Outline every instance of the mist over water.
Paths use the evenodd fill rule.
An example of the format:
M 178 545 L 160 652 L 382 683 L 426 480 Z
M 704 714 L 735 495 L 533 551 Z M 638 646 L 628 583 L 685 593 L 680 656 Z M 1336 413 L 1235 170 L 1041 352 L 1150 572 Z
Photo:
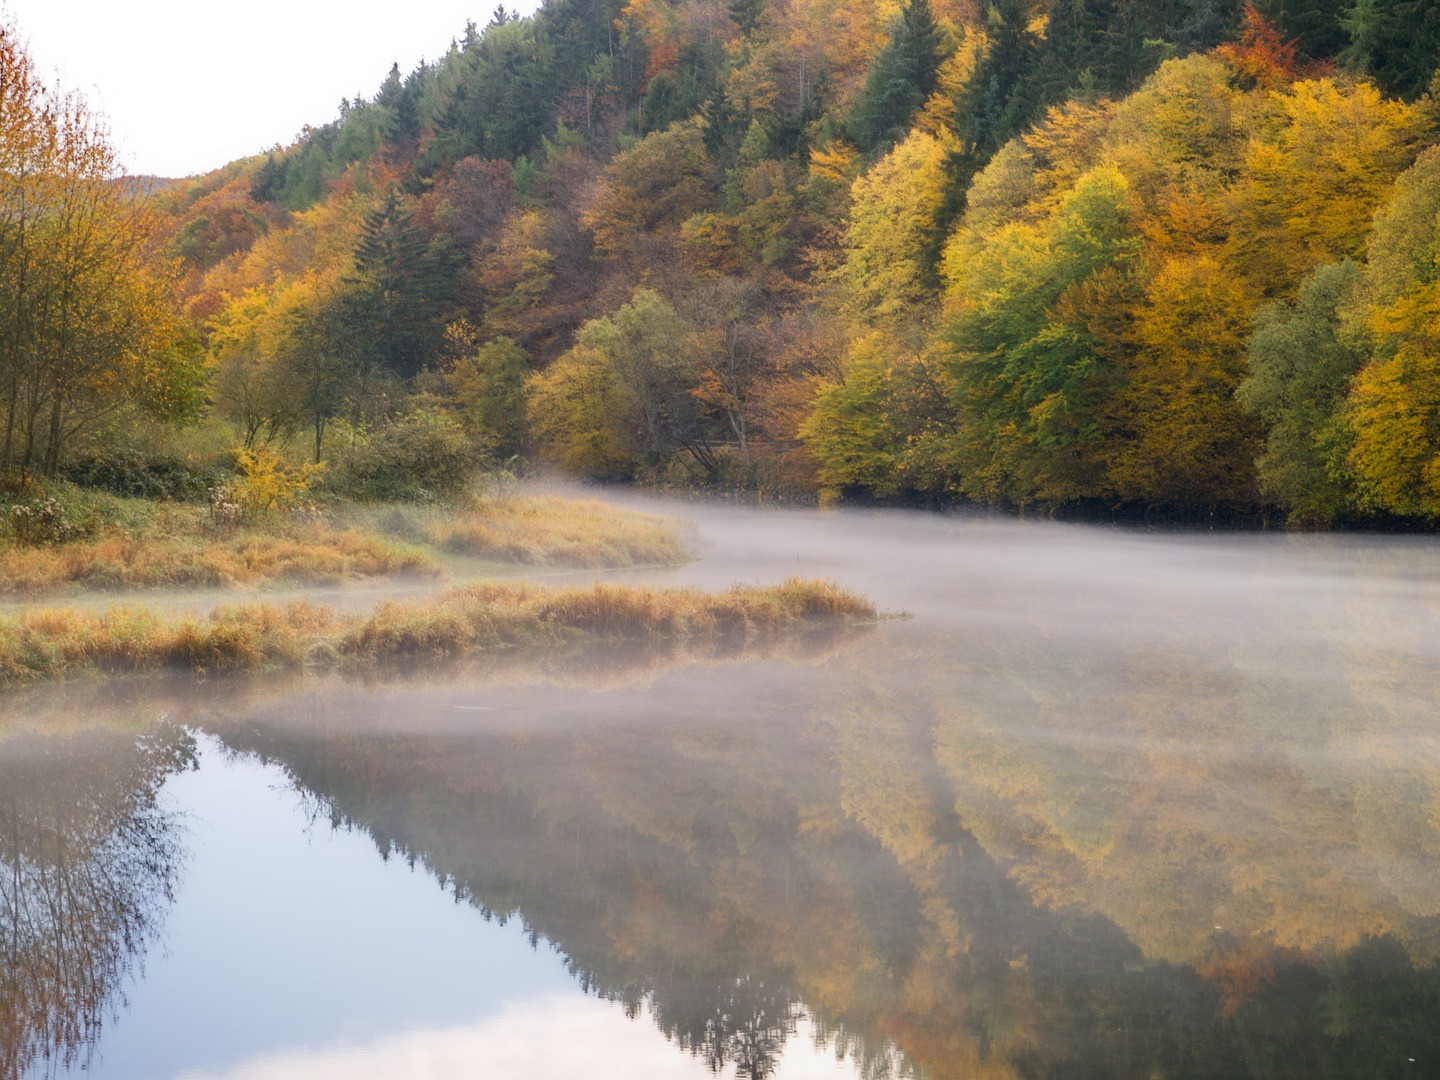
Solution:
M 368 684 L 294 678 L 57 686 L 6 696 L 0 725 L 0 1078 L 88 1069 L 95 1076 L 923 1075 L 933 1077 L 1420 1077 L 1440 1074 L 1440 732 L 1436 714 L 1440 553 L 1429 538 L 1156 533 L 884 511 L 808 512 L 629 499 L 630 505 L 695 519 L 706 547 L 687 567 L 586 576 L 709 587 L 824 575 L 909 618 L 738 656 L 621 648 L 435 668 Z M 65 909 L 52 896 L 90 897 Z

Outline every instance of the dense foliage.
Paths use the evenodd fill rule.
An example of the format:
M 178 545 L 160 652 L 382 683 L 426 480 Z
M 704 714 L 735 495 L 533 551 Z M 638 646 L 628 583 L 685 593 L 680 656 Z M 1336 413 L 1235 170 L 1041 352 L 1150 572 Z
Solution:
M 499 11 L 408 75 L 394 68 L 372 98 L 342 102 L 339 117 L 270 152 L 118 205 L 146 223 L 142 280 L 168 286 L 209 361 L 209 401 L 235 446 L 292 447 L 367 497 L 434 488 L 479 462 L 522 453 L 583 475 L 850 495 L 1207 514 L 1280 512 L 1294 523 L 1440 515 L 1440 367 L 1436 358 L 1437 105 L 1431 94 L 1440 28 L 1429 5 L 1383 0 L 1248 4 L 1203 0 L 1135 4 L 944 0 L 550 0 L 531 18 Z M 152 412 L 177 411 L 194 396 L 185 335 L 65 353 L 117 373 L 112 389 Z M 25 398 L 25 378 L 10 375 L 9 399 L 48 417 L 60 391 Z M 23 452 L 52 472 L 62 466 L 62 435 L 33 450 Z M 60 408 L 89 415 L 74 394 Z

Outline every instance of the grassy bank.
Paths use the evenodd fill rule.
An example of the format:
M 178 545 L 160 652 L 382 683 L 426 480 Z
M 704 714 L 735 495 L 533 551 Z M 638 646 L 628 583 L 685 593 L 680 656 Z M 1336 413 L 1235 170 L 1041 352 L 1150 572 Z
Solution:
M 252 521 L 224 521 L 204 507 L 84 493 L 70 499 L 42 503 L 44 531 L 37 537 L 36 515 L 30 517 L 27 534 L 18 529 L 13 507 L 0 538 L 0 598 L 23 599 L 66 591 L 159 588 L 253 588 L 279 584 L 334 584 L 348 580 L 394 575 L 441 576 L 446 554 L 524 565 L 611 568 L 680 563 L 688 557 L 672 521 L 618 510 L 598 502 L 576 502 L 544 497 L 481 500 L 441 506 L 339 504 L 301 514 L 275 515 Z
M 104 590 L 151 588 L 250 587 L 281 582 L 328 584 L 356 578 L 405 574 L 437 576 L 444 570 L 432 553 L 357 530 L 314 525 L 278 533 L 246 530 L 217 535 L 114 535 L 47 546 L 10 546 L 0 550 L 0 596 L 15 598 L 33 597 L 65 588 Z
M 867 600 L 827 582 L 794 579 L 769 588 L 737 586 L 723 593 L 601 585 L 579 588 L 550 588 L 522 583 L 480 583 L 455 587 L 425 600 L 388 603 L 367 615 L 344 615 L 306 601 L 285 605 L 252 604 L 218 609 L 202 619 L 141 606 L 125 606 L 98 613 L 68 608 L 42 608 L 0 618 L 0 685 L 93 674 L 170 670 L 243 671 L 273 666 L 362 667 L 403 660 L 434 659 L 509 649 L 540 649 L 585 641 L 744 641 L 775 638 L 820 626 L 837 626 L 874 620 L 877 612 Z

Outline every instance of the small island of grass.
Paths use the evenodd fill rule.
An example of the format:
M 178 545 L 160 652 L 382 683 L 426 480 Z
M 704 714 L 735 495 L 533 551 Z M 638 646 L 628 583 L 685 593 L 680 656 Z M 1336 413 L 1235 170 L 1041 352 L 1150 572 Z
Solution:
M 868 600 L 825 581 L 793 579 L 771 587 L 736 586 L 719 594 L 688 588 L 656 589 L 632 586 L 549 587 L 521 582 L 484 582 L 458 586 L 421 600 L 386 603 L 367 614 L 345 614 L 304 601 L 283 605 L 253 604 L 215 609 L 206 617 L 164 611 L 150 606 L 123 606 L 97 612 L 73 608 L 37 608 L 0 618 L 0 685 L 105 673 L 253 671 L 269 667 L 371 668 L 389 662 L 448 658 L 489 651 L 540 649 L 590 642 L 749 642 L 874 621 L 878 612 Z

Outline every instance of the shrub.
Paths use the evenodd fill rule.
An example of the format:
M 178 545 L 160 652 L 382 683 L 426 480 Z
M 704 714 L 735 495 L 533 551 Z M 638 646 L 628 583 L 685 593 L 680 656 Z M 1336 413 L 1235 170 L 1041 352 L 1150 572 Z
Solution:
M 338 493 L 370 501 L 396 500 L 425 501 L 457 493 L 464 489 L 480 464 L 480 454 L 459 423 L 446 411 L 430 403 L 421 403 L 385 426 L 372 432 L 354 432 L 352 442 L 332 455 L 334 470 L 326 485 Z
M 201 464 L 163 456 L 150 456 L 136 450 L 116 450 L 82 457 L 66 465 L 61 476 L 79 487 L 107 492 L 114 495 L 133 498 L 170 499 L 188 502 L 204 502 L 210 488 L 225 482 L 229 472 L 217 464 Z
M 233 484 L 212 490 L 211 497 L 212 512 L 219 506 L 228 503 L 238 507 L 239 515 L 249 520 L 255 520 L 291 510 L 298 506 L 325 469 L 324 465 L 306 463 L 290 468 L 278 456 L 264 449 L 254 450 L 241 449 L 237 452 L 236 463 L 240 476 Z
M 109 533 L 129 533 L 145 528 L 155 515 L 155 504 L 143 500 L 120 498 L 101 491 L 87 491 L 65 481 L 49 480 L 32 480 L 0 493 L 0 537 L 25 546 L 44 546 L 94 538 Z

